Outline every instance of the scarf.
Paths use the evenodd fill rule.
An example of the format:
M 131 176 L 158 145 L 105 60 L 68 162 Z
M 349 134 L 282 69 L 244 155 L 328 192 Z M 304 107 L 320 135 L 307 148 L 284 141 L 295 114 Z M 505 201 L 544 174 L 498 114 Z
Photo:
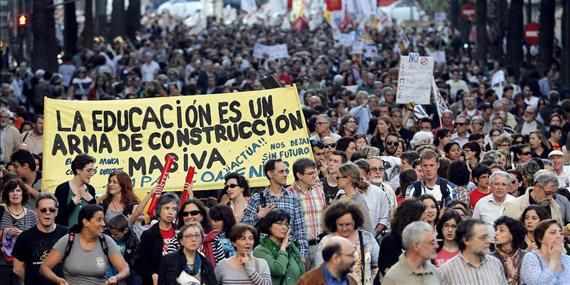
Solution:
M 292 240 L 286 250 L 289 258 L 293 257 L 293 258 L 301 270 L 301 273 L 305 272 L 304 271 L 304 265 L 303 265 L 299 249 L 298 248 Z M 268 237 L 270 236 L 266 236 L 261 238 L 260 243 L 262 246 L 269 250 L 272 255 L 273 255 L 276 259 L 278 255 L 280 250 L 280 245 L 279 245 L 275 242 Z
M 215 267 L 216 263 L 213 250 L 213 243 L 217 236 L 218 236 L 219 232 L 215 230 L 211 230 L 204 238 L 204 240 L 202 246 L 202 251 L 207 260 L 208 260 L 213 267 Z
M 509 253 L 502 251 L 498 248 L 497 249 L 499 258 L 504 266 L 505 274 L 510 285 L 518 285 L 520 281 L 518 273 L 518 269 L 519 269 L 521 261 L 520 253 L 520 249 L 517 249 L 513 252 Z M 507 262 L 513 265 L 511 266 L 506 266 Z
M 201 262 L 202 262 L 198 252 L 195 253 L 194 262 L 194 264 L 191 268 L 187 263 L 185 266 L 184 271 L 190 275 L 192 276 L 196 276 L 200 271 L 201 267 Z

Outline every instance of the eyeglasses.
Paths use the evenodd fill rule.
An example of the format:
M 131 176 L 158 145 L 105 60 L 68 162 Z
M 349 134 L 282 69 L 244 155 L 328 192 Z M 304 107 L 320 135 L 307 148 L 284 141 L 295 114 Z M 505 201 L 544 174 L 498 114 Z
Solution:
M 324 148 L 335 148 L 336 147 L 336 143 L 331 143 L 333 144 L 324 144 Z
M 381 167 L 371 167 L 370 170 L 372 172 L 380 172 L 385 170 L 385 168 Z
M 289 227 L 289 223 L 286 221 L 276 221 L 278 222 L 273 223 L 277 225 Z
M 93 175 L 96 174 L 96 169 L 84 169 L 84 171 L 88 172 Z
M 345 253 L 339 253 L 339 255 L 344 256 L 350 257 L 354 258 L 354 253 L 349 254 Z
M 230 188 L 234 188 L 240 186 L 236 184 L 228 184 L 230 185 L 225 185 L 224 188 L 224 190 L 228 190 Z
M 526 155 L 524 156 L 531 155 L 531 152 L 522 152 L 521 155 Z
M 48 212 L 53 213 L 54 213 L 58 210 L 54 208 L 42 208 L 38 210 L 40 211 L 40 212 L 44 214 Z
M 191 211 L 184 211 L 182 216 L 185 217 L 190 216 L 188 215 L 194 216 L 196 216 L 202 213 L 198 210 L 193 210 Z
M 289 169 L 285 168 L 287 169 L 278 170 L 277 172 L 280 174 L 288 174 L 290 173 Z
M 397 141 L 386 141 L 386 145 L 397 146 L 398 146 L 399 142 Z
M 328 122 L 316 122 L 316 125 L 328 124 Z
M 465 123 L 455 123 L 455 126 L 464 126 L 467 124 Z
M 189 240 L 195 239 L 193 240 L 201 239 L 202 236 L 199 234 L 192 234 L 190 235 L 184 235 L 183 237 L 186 239 L 191 239 Z

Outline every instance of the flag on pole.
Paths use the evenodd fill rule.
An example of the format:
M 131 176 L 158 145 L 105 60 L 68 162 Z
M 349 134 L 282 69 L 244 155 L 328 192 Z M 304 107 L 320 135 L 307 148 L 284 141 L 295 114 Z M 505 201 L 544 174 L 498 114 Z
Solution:
M 434 79 L 432 82 L 432 87 L 435 101 L 439 119 L 440 121 L 440 127 L 442 124 L 441 120 L 442 116 L 442 112 L 447 110 L 449 109 L 446 102 L 445 101 L 441 95 L 439 91 L 439 89 Z

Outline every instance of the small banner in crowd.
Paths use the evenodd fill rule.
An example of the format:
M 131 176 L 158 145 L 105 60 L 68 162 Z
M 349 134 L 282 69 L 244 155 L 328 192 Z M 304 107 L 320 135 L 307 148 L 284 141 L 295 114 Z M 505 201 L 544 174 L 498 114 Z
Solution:
M 288 52 L 288 48 L 286 44 L 271 45 L 271 46 L 258 43 L 257 42 L 254 46 L 253 55 L 256 58 L 264 58 L 265 53 L 271 59 L 278 59 L 285 58 L 289 57 Z
M 396 104 L 404 104 L 412 102 L 416 104 L 430 104 L 431 92 L 433 77 L 434 61 L 429 57 L 420 56 L 416 53 L 411 53 L 407 56 L 400 56 L 400 62 L 398 83 L 396 97 Z
M 72 178 L 71 162 L 79 153 L 87 153 L 95 158 L 96 174 L 90 179 L 99 194 L 104 193 L 109 174 L 116 170 L 123 170 L 131 176 L 136 191 L 150 191 L 158 181 L 166 156 L 171 154 L 175 158 L 165 191 L 182 191 L 188 169 L 195 166 L 194 190 L 222 189 L 225 175 L 231 172 L 237 172 L 245 176 L 252 187 L 260 187 L 268 184 L 263 171 L 263 165 L 268 159 L 281 158 L 291 167 L 294 161 L 303 157 L 312 158 L 312 151 L 308 137 L 308 133 L 296 88 L 279 88 L 259 91 L 201 96 L 191 96 L 105 101 L 73 101 L 45 99 L 45 123 L 48 127 L 44 132 L 43 190 L 51 192 L 58 185 Z M 291 174 L 287 183 L 292 183 L 294 178 Z

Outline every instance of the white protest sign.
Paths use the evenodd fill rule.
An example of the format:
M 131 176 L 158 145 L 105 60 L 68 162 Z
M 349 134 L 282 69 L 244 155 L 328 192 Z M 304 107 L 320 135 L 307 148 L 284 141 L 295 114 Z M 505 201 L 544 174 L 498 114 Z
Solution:
M 354 41 L 352 45 L 352 54 L 363 54 L 366 45 L 362 42 L 358 41 Z
M 356 33 L 353 31 L 349 33 L 340 33 L 338 41 L 341 46 L 352 46 L 352 45 L 355 41 Z
M 431 51 L 433 52 L 428 52 L 429 56 L 437 63 L 444 64 L 446 63 L 446 55 L 445 51 Z
M 367 58 L 374 58 L 378 56 L 378 48 L 374 45 L 367 45 L 364 50 L 364 56 Z
M 396 96 L 396 104 L 405 104 L 411 102 L 415 102 L 415 104 L 430 104 L 432 82 L 433 80 L 433 75 L 434 61 L 429 57 L 422 57 L 415 53 L 410 53 L 409 56 L 400 56 L 400 62 L 398 84 Z
M 273 45 L 271 46 L 256 43 L 254 47 L 253 54 L 254 58 L 264 58 L 264 54 L 268 55 L 270 59 L 277 59 L 286 58 L 289 56 L 288 53 L 288 49 L 286 44 Z
M 434 21 L 437 23 L 442 23 L 446 20 L 447 16 L 447 13 L 443 12 L 436 12 L 434 15 Z

